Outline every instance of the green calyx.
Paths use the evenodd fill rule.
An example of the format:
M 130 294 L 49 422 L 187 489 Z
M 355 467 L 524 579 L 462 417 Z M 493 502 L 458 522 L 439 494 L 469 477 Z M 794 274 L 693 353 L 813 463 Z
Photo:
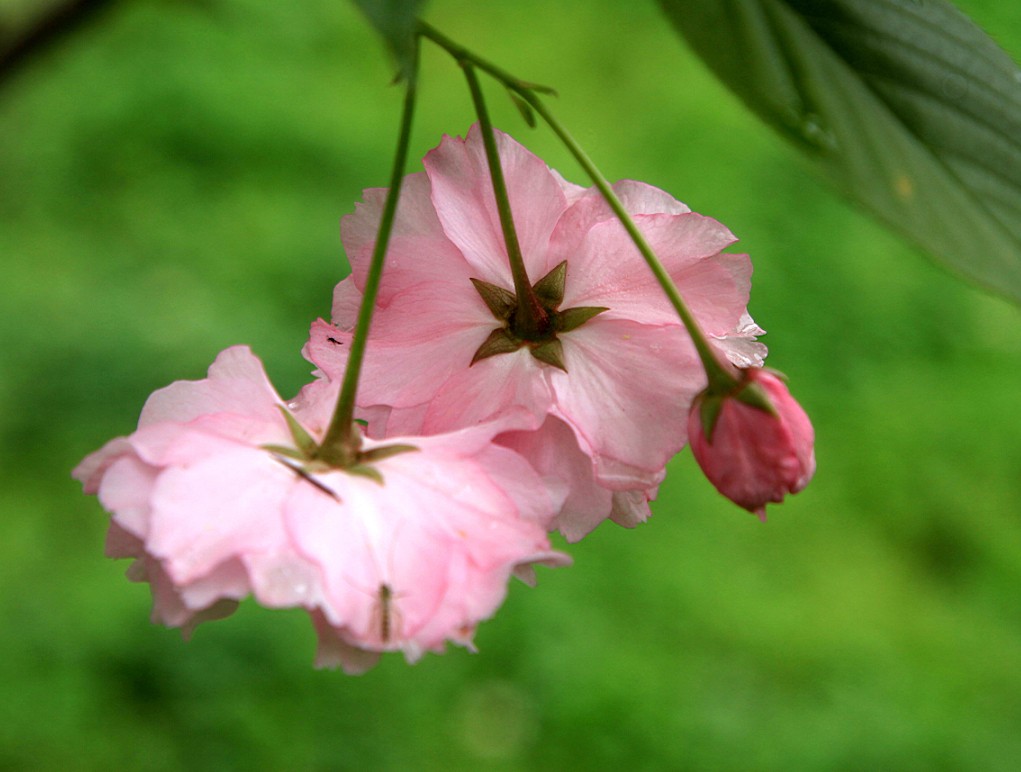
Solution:
M 752 380 L 745 374 L 744 379 L 737 382 L 729 391 L 721 393 L 708 389 L 700 395 L 698 406 L 701 425 L 707 441 L 710 443 L 725 400 L 732 399 L 778 418 L 779 414 L 769 395 L 762 385 Z
M 700 419 L 702 430 L 708 443 L 712 444 L 712 438 L 722 407 L 724 397 L 718 396 L 705 395 L 701 400 L 698 407 L 700 414 Z
M 543 312 L 544 322 L 538 329 L 528 329 L 518 322 L 518 299 L 514 292 L 472 277 L 471 282 L 487 307 L 501 325 L 493 329 L 474 354 L 470 365 L 494 355 L 514 352 L 523 347 L 528 347 L 533 358 L 567 372 L 563 348 L 557 334 L 573 331 L 608 308 L 604 307 L 577 307 L 558 310 L 565 294 L 567 263 L 565 259 L 532 286 L 532 294 Z
M 775 417 L 780 417 L 769 395 L 762 385 L 756 382 L 749 382 L 734 396 L 738 401 L 749 406 L 763 411 Z
M 262 448 L 270 453 L 274 459 L 303 479 L 338 501 L 340 496 L 318 479 L 315 475 L 338 470 L 354 475 L 369 478 L 381 485 L 385 482 L 382 473 L 375 467 L 375 463 L 398 454 L 419 450 L 416 446 L 405 444 L 393 444 L 362 451 L 362 434 L 356 431 L 351 434 L 353 447 L 318 444 L 311 435 L 285 407 L 278 406 L 286 421 L 294 443 L 294 447 L 266 443 Z

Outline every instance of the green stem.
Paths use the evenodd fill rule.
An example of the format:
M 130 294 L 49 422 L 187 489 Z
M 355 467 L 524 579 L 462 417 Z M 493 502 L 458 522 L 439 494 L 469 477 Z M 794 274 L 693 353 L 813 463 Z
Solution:
M 489 62 L 477 56 L 469 50 L 446 36 L 431 26 L 420 20 L 418 24 L 418 34 L 432 41 L 449 53 L 459 63 L 470 63 L 493 77 L 505 86 L 514 90 L 519 94 L 524 90 L 538 90 L 553 93 L 552 89 L 519 79 L 508 72 Z
M 549 328 L 549 315 L 541 304 L 528 277 L 513 221 L 512 213 L 493 128 L 478 79 L 471 62 L 461 61 L 479 121 L 499 217 L 510 265 L 517 302 L 517 312 L 515 316 L 515 331 L 528 340 L 539 339 Z
M 502 69 L 482 59 L 425 23 L 419 22 L 419 34 L 437 44 L 457 60 L 462 67 L 475 66 L 492 76 L 507 88 L 520 96 L 547 124 L 560 139 L 589 176 L 628 233 L 670 301 L 691 338 L 706 371 L 711 390 L 729 391 L 737 381 L 726 367 L 721 364 L 694 316 L 683 299 L 673 281 L 603 175 L 562 124 L 550 112 L 537 95 L 536 90 L 550 90 L 519 79 Z
M 416 97 L 418 57 L 417 44 L 412 67 L 408 75 L 402 115 L 390 186 L 384 205 L 376 240 L 366 279 L 343 381 L 331 422 L 316 454 L 318 458 L 341 467 L 349 466 L 357 461 L 360 444 L 360 432 L 355 429 L 354 410 L 358 384 L 388 244 L 393 226 L 407 159 Z
M 691 338 L 706 370 L 710 384 L 730 388 L 736 382 L 728 370 L 721 365 L 693 314 L 688 307 L 672 279 L 606 179 L 580 146 L 533 92 L 518 92 L 553 130 L 589 176 L 628 233 L 670 301 Z

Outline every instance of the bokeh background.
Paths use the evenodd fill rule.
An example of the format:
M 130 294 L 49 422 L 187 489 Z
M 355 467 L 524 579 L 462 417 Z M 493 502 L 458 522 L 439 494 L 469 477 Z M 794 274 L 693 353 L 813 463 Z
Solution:
M 673 770 L 825 769 L 1014 770 L 1021 766 L 1021 312 L 961 283 L 830 193 L 785 145 L 739 106 L 675 37 L 652 3 L 432 0 L 425 15 L 434 25 L 521 76 L 558 87 L 554 108 L 609 177 L 648 180 L 732 227 L 756 264 L 751 312 L 768 333 L 772 365 L 785 371 L 817 425 L 819 472 L 811 486 L 761 523 L 716 495 L 686 451 L 674 460 L 650 522 L 630 532 L 608 523 L 571 549 L 574 567 L 541 573 L 537 589 L 515 584 L 502 611 L 479 629 L 477 656 L 456 648 L 410 667 L 394 654 L 361 678 L 311 668 L 315 638 L 303 612 L 266 611 L 246 602 L 234 617 L 199 628 L 191 641 L 148 622 L 149 590 L 122 577 L 127 564 L 102 557 L 107 517 L 68 475 L 79 459 L 113 436 L 130 432 L 148 393 L 176 379 L 201 377 L 219 349 L 239 342 L 253 346 L 284 396 L 305 383 L 311 367 L 298 354 L 312 319 L 328 314 L 332 287 L 348 271 L 337 228 L 364 188 L 387 184 L 401 96 L 383 48 L 351 3 L 340 0 L 140 0 L 120 3 L 0 86 L 0 769 Z M 413 158 L 472 124 L 470 102 L 455 64 L 427 47 Z M 582 174 L 548 131 L 528 129 L 498 88 L 488 89 L 497 122 L 578 183 Z M 1005 0 L 965 0 L 959 4 L 1016 56 L 1021 52 L 1021 5 Z M 10 22 L 32 4 L 6 0 L 0 22 Z

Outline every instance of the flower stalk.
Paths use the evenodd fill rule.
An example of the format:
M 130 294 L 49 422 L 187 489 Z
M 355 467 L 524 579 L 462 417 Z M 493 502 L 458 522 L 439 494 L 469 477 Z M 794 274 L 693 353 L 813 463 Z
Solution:
M 479 122 L 494 194 L 511 270 L 517 304 L 515 319 L 516 330 L 526 339 L 537 340 L 548 331 L 550 321 L 548 314 L 539 300 L 527 273 L 517 236 L 492 124 L 479 81 L 472 63 L 467 60 L 458 60 L 466 77 Z
M 738 381 L 728 368 L 719 361 L 699 324 L 683 299 L 670 276 L 606 179 L 573 137 L 548 109 L 539 97 L 539 93 L 555 93 L 552 89 L 522 80 L 480 57 L 420 20 L 418 28 L 419 36 L 430 40 L 449 53 L 468 73 L 477 68 L 493 77 L 543 119 L 591 179 L 627 232 L 665 293 L 693 342 L 707 375 L 709 391 L 713 393 L 726 393 L 738 386 Z M 473 90 L 473 98 L 477 87 L 477 78 Z M 468 79 L 471 88 L 473 75 Z M 519 283 L 515 274 L 516 290 Z M 491 135 L 491 129 L 483 135 Z M 482 124 L 482 112 L 479 117 Z
M 390 186 L 385 202 L 367 276 L 338 400 L 328 429 L 316 452 L 316 458 L 338 467 L 349 467 L 358 463 L 361 443 L 361 432 L 355 427 L 354 410 L 359 379 L 387 249 L 392 231 L 401 189 L 404 179 L 417 92 L 418 46 L 416 42 L 412 65 L 407 75 L 401 121 Z

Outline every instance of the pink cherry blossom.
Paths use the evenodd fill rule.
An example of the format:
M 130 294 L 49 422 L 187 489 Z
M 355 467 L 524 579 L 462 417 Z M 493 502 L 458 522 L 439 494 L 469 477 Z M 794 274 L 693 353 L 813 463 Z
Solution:
M 382 650 L 401 650 L 412 662 L 427 650 L 440 651 L 447 639 L 470 647 L 475 626 L 500 606 L 512 573 L 529 580 L 532 563 L 565 564 L 566 556 L 551 551 L 545 532 L 562 501 L 519 454 L 492 441 L 495 435 L 521 425 L 508 418 L 446 434 L 362 443 L 367 453 L 384 446 L 412 446 L 400 452 L 366 462 L 372 476 L 301 461 L 285 408 L 318 440 L 337 390 L 334 382 L 322 377 L 287 406 L 271 386 L 258 359 L 244 346 L 222 351 L 203 381 L 175 383 L 148 398 L 135 433 L 114 440 L 82 462 L 73 474 L 112 514 L 106 554 L 135 559 L 128 577 L 150 583 L 154 600 L 153 620 L 190 631 L 198 622 L 227 615 L 248 594 L 267 607 L 301 607 L 310 610 L 320 638 L 318 664 L 359 672 L 374 663 Z
M 721 493 L 742 507 L 765 519 L 765 505 L 770 502 L 782 502 L 786 494 L 800 492 L 812 478 L 816 465 L 814 453 L 814 430 L 806 413 L 791 395 L 783 380 L 765 368 L 750 368 L 741 372 L 743 380 L 734 394 L 721 397 L 698 396 L 689 415 L 689 431 L 693 454 L 706 476 Z M 772 408 L 771 412 L 741 399 L 741 392 L 749 387 L 761 389 Z M 705 400 L 717 400 L 709 411 L 703 408 Z
M 497 139 L 516 228 L 529 279 L 536 282 L 566 260 L 566 278 L 559 309 L 604 309 L 577 327 L 556 335 L 562 345 L 564 370 L 535 358 L 528 345 L 472 362 L 483 341 L 501 323 L 473 285 L 473 279 L 513 291 L 513 283 L 478 127 L 464 139 L 448 137 L 424 158 L 425 171 L 407 176 L 387 257 L 358 402 L 374 419 L 370 431 L 376 435 L 440 432 L 476 424 L 518 407 L 532 415 L 532 439 L 516 434 L 508 445 L 523 451 L 550 482 L 555 478 L 567 492 L 567 505 L 556 526 L 575 540 L 608 516 L 628 525 L 644 519 L 667 460 L 686 444 L 686 410 L 706 379 L 691 341 L 633 243 L 597 190 L 569 184 L 537 157 L 501 132 Z M 614 188 L 652 245 L 718 351 L 738 366 L 760 365 L 766 349 L 753 338 L 762 332 L 746 313 L 752 266 L 746 256 L 721 252 L 736 239 L 721 223 L 693 212 L 659 189 L 627 180 Z M 380 217 L 385 190 L 369 190 L 354 214 L 343 219 L 342 234 L 353 274 L 335 289 L 332 326 L 321 322 L 313 327 L 306 354 L 328 375 L 341 371 Z

